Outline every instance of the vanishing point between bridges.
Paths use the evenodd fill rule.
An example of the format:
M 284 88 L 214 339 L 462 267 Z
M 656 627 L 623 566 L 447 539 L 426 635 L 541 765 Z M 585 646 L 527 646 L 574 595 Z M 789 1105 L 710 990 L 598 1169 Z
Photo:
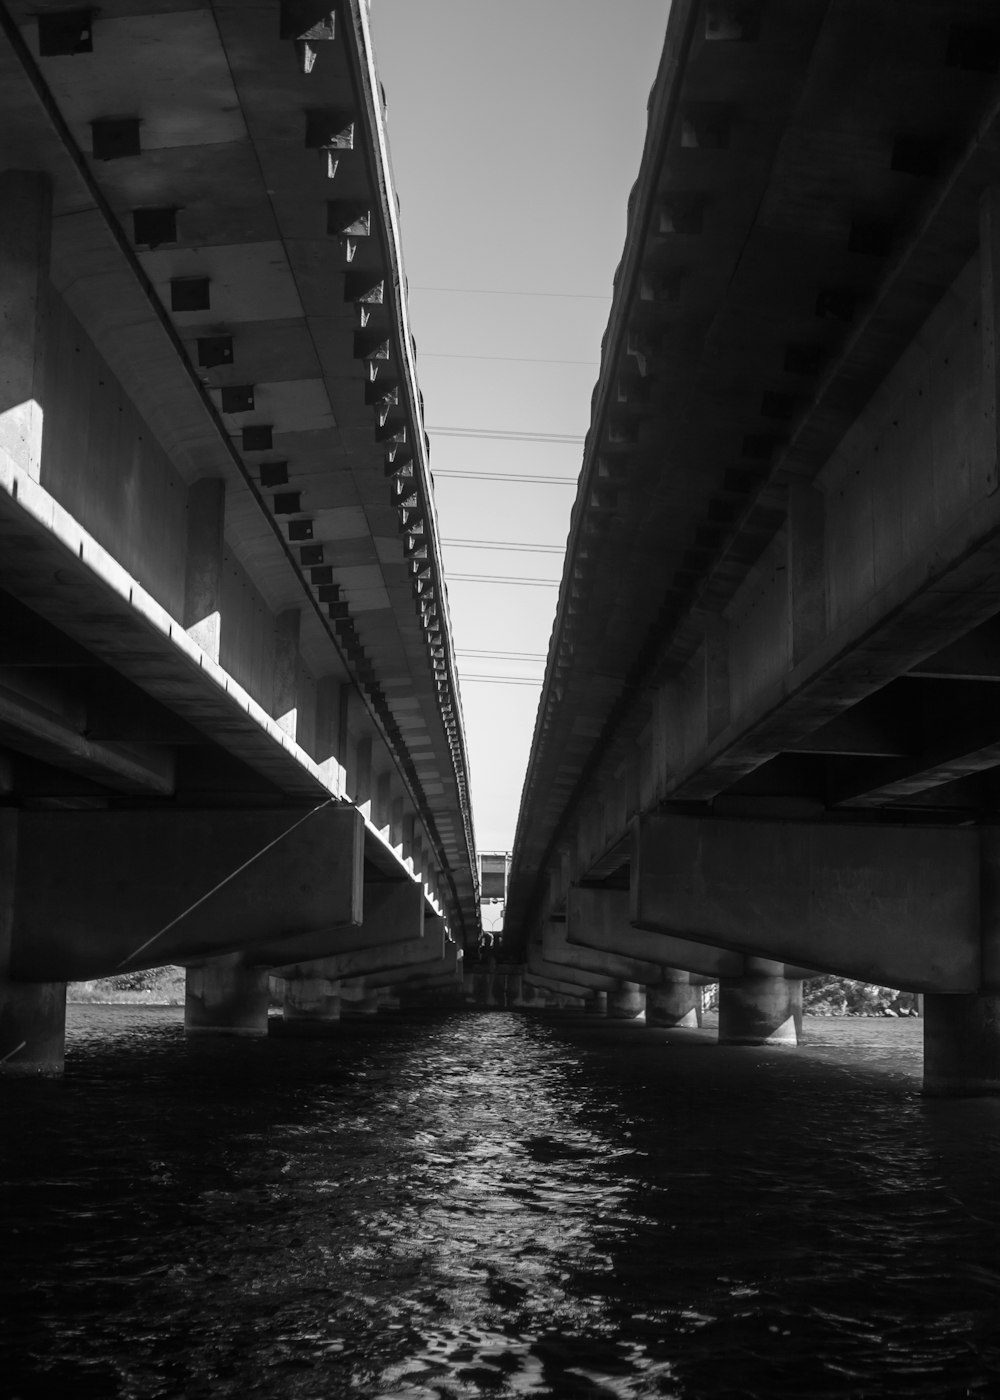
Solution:
M 1000 20 L 992 0 L 882 1 L 673 0 L 601 360 L 511 865 L 503 942 L 484 951 L 463 721 L 378 81 L 363 2 L 41 4 L 0 5 L 0 624 L 0 857 L 4 871 L 0 1057 L 8 1075 L 62 1068 L 65 982 L 168 964 L 187 966 L 187 1030 L 265 1032 L 271 978 L 283 986 L 283 1031 L 317 1031 L 342 1005 L 572 1007 L 688 1025 L 701 983 L 720 982 L 720 1040 L 750 1044 L 796 1041 L 803 977 L 825 971 L 923 994 L 925 1088 L 936 1095 L 1000 1091 L 1000 526 L 997 321 L 1000 304 Z

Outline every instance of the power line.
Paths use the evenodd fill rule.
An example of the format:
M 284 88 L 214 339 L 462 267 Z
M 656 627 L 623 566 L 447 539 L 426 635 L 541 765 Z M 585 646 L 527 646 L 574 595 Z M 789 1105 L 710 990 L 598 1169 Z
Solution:
M 506 296 L 528 298 L 549 298 L 583 300 L 597 300 L 610 302 L 611 294 L 587 294 L 547 291 L 516 291 L 501 289 L 419 286 L 409 286 L 407 292 L 427 292 L 476 295 Z
M 488 675 L 479 675 L 467 674 L 459 672 L 459 678 L 462 683 L 476 682 L 492 684 L 542 686 L 542 678 L 537 679 L 524 677 L 507 677 Z
M 544 485 L 577 485 L 579 478 L 566 476 L 538 476 L 503 473 L 493 473 L 440 469 L 435 469 L 432 474 L 436 478 L 445 478 L 500 482 L 525 483 Z
M 512 363 L 549 364 L 597 367 L 601 363 L 597 360 L 586 360 L 513 356 L 500 356 L 431 352 L 420 350 L 418 359 L 437 358 Z
M 516 552 L 527 552 L 562 555 L 564 551 L 564 546 L 514 542 L 508 541 L 486 541 L 470 539 L 453 539 L 445 538 L 440 542 L 445 546 Z
M 473 582 L 491 584 L 516 585 L 540 587 L 559 587 L 560 580 L 536 579 L 507 576 L 482 575 L 458 573 L 448 573 L 447 578 L 448 582 Z
M 585 439 L 580 435 L 529 432 L 427 425 L 426 432 L 437 435 L 467 438 L 541 442 L 559 444 L 574 444 L 583 443 Z
M 490 659 L 503 659 L 536 661 L 543 661 L 547 658 L 545 653 L 533 653 L 510 651 L 495 651 L 483 649 L 457 648 L 455 653 L 460 656 L 479 657 Z

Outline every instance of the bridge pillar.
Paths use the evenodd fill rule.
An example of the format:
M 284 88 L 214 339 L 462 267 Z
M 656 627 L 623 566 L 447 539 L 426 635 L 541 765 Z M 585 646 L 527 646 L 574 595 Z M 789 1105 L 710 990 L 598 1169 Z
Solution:
M 248 1037 L 267 1036 L 268 1027 L 269 989 L 267 970 L 244 967 L 238 954 L 230 954 L 188 967 L 186 976 L 185 1031 L 189 1034 L 220 1034 Z
M 376 992 L 377 1004 L 379 1012 L 387 1011 L 392 1012 L 397 1012 L 402 1008 L 399 994 L 392 986 L 378 987 Z
M 607 1016 L 611 1019 L 633 1019 L 643 1012 L 645 1002 L 644 991 L 640 984 L 620 979 L 616 988 L 607 994 Z
M 689 972 L 664 967 L 662 985 L 646 987 L 646 1022 L 647 1026 L 696 1028 L 698 1024 L 698 1005 L 700 997 L 700 988 L 691 985 Z
M 357 1018 L 377 1015 L 378 1009 L 378 988 L 369 988 L 364 977 L 341 981 L 341 1015 L 347 1018 Z
M 720 982 L 719 1003 L 719 1045 L 780 1045 L 795 1046 L 801 1037 L 802 1021 L 802 982 L 784 977 L 784 963 L 748 956 L 743 977 L 739 979 L 726 978 Z
M 960 993 L 925 992 L 923 997 L 924 1063 L 923 1092 L 930 1096 L 967 1096 L 1000 1095 L 1000 830 L 985 825 L 979 832 L 981 860 L 979 890 L 980 913 L 979 986 L 975 992 Z
M 0 1074 L 14 1076 L 58 1076 L 64 1071 L 66 982 L 22 983 L 0 978 Z
M 597 990 L 586 1000 L 585 1009 L 588 1014 L 598 1017 L 607 1017 L 608 1013 L 608 992 Z
M 321 975 L 310 977 L 294 977 L 285 979 L 282 1012 L 283 1034 L 307 1036 L 321 1032 L 323 1028 L 340 1020 L 340 982 Z
M 928 994 L 924 994 L 924 1067 L 923 1092 L 930 1097 L 1000 1095 L 1000 995 L 962 994 Z

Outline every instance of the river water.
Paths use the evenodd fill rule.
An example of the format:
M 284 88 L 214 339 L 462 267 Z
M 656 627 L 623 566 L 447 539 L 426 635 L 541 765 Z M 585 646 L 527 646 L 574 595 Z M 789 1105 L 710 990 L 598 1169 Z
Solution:
M 155 1400 L 315 1400 L 462 1397 L 675 1397 L 680 1400 L 1000 1396 L 1000 1101 L 929 1102 L 919 1097 L 920 1023 L 809 1020 L 810 1047 L 767 1050 L 718 1048 L 710 1034 L 496 1012 L 345 1023 L 330 1041 L 185 1041 L 179 1009 L 73 1007 L 62 1082 L 0 1081 L 4 1331 L 0 1349 L 0 1394 L 7 1400 Z

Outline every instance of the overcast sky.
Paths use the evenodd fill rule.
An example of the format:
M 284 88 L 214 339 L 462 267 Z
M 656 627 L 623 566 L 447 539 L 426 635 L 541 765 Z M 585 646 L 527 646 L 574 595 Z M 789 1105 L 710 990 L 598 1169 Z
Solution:
M 371 24 L 387 105 L 387 126 L 398 199 L 410 312 L 431 445 L 431 461 L 469 750 L 477 841 L 480 851 L 510 850 L 557 597 L 556 586 L 500 582 L 511 577 L 558 582 L 615 269 L 623 248 L 627 194 L 637 174 L 645 129 L 646 103 L 662 46 L 670 0 L 371 0 Z M 563 484 L 477 481 L 453 472 L 563 478 Z M 450 543 L 467 541 L 535 546 L 531 551 Z

